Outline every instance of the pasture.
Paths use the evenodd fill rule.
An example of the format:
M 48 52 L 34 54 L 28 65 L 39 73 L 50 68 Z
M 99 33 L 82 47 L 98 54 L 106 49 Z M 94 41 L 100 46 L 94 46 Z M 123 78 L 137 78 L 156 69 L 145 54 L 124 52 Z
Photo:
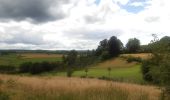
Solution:
M 12 65 L 19 66 L 21 63 L 26 62 L 39 62 L 46 61 L 51 62 L 62 61 L 62 55 L 58 54 L 54 54 L 38 53 L 15 53 L 17 54 L 12 53 L 14 54 L 2 55 L 0 57 L 0 65 Z
M 93 79 L 70 78 L 62 77 L 46 77 L 48 76 L 43 77 L 39 77 L 35 76 L 33 77 L 10 75 L 0 75 L 0 99 L 7 100 L 159 100 L 160 92 L 160 91 L 157 87 L 151 86 L 145 86 L 127 83 L 112 82 L 108 81 Z

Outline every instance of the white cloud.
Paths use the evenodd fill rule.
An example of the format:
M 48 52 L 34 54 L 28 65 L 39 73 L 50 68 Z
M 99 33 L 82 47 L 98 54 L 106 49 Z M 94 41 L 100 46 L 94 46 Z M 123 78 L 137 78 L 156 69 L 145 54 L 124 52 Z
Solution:
M 145 6 L 143 10 L 137 13 L 127 12 L 127 10 L 120 7 L 119 2 L 123 5 L 128 4 L 129 0 L 102 0 L 98 5 L 94 4 L 95 0 L 70 0 L 70 2 L 60 6 L 63 11 L 66 15 L 64 19 L 56 20 L 57 21 L 48 22 L 41 24 L 33 24 L 26 21 L 14 22 L 0 22 L 0 49 L 6 48 L 10 49 L 14 48 L 35 49 L 93 49 L 97 47 L 99 41 L 105 38 L 108 38 L 114 35 L 121 39 L 124 44 L 131 38 L 136 37 L 141 40 L 141 43 L 144 44 L 148 43 L 152 38 L 151 34 L 156 33 L 161 37 L 165 35 L 170 35 L 170 10 L 169 12 L 170 6 L 170 0 L 149 0 L 146 2 L 144 2 L 148 6 Z M 144 3 L 139 1 L 135 3 L 130 4 L 136 6 L 140 6 Z

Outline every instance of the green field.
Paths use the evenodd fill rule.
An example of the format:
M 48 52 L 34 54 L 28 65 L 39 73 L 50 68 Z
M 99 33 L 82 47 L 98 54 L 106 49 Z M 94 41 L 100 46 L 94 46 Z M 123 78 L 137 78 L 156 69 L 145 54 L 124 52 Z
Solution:
M 45 61 L 52 62 L 61 61 L 62 60 L 60 56 L 52 56 L 51 58 L 51 55 L 47 55 L 42 57 L 38 57 L 39 55 L 39 53 L 37 57 L 37 54 L 32 54 L 30 58 L 30 55 L 28 58 L 27 55 L 23 54 L 10 54 L 8 55 L 1 55 L 0 58 L 0 65 L 11 65 L 18 66 L 24 62 L 40 62 Z
M 121 58 L 122 57 L 118 57 L 118 58 L 113 59 L 93 65 L 89 66 L 88 68 L 87 77 L 96 78 L 103 78 L 108 77 L 106 78 L 111 78 L 116 81 L 124 81 L 136 83 L 143 83 L 144 81 L 142 77 L 142 74 L 140 70 L 140 64 L 134 63 L 135 62 L 129 63 L 128 64 L 126 60 Z M 61 61 L 61 55 L 53 54 L 47 54 L 43 53 L 45 54 L 12 54 L 0 56 L 0 64 L 3 65 L 12 65 L 19 66 L 21 63 L 26 62 L 40 62 L 45 61 L 52 62 Z M 66 72 L 58 72 L 55 71 L 51 72 L 43 73 L 40 75 L 55 76 L 53 75 L 61 76 L 65 76 L 67 75 Z M 86 75 L 85 69 L 80 69 L 82 70 L 78 70 L 74 71 L 72 76 L 77 77 L 85 77 Z M 109 73 L 108 68 L 110 67 L 111 68 L 110 75 L 109 77 Z
M 144 83 L 144 81 L 142 77 L 141 69 L 141 65 L 138 63 L 133 63 L 135 62 L 130 63 L 126 63 L 128 62 L 124 59 L 118 57 L 118 58 L 113 59 L 103 62 L 93 65 L 89 66 L 88 68 L 87 77 L 94 78 L 104 78 L 102 77 L 110 78 L 116 81 L 130 82 L 135 83 L 140 83 L 140 84 Z M 54 75 L 61 76 L 67 76 L 67 73 L 65 72 L 57 72 L 53 71 L 55 72 L 49 72 L 41 74 L 43 76 L 47 76 L 45 75 L 52 76 L 56 76 Z M 85 77 L 86 75 L 85 69 L 80 69 L 82 70 L 78 70 L 74 71 L 72 76 L 75 77 Z M 109 74 L 108 67 L 112 68 L 111 69 L 110 74 L 110 77 Z
M 144 81 L 142 77 L 142 74 L 140 70 L 140 65 L 136 65 L 128 68 L 113 68 L 110 72 L 110 76 L 109 76 L 109 72 L 108 72 L 107 68 L 89 68 L 87 73 L 87 77 L 96 78 L 108 77 L 108 78 L 110 77 L 111 78 L 115 80 L 116 81 L 120 81 L 136 83 L 143 83 Z M 86 74 L 85 70 L 77 70 L 79 71 L 74 71 L 72 76 L 77 77 L 85 77 L 86 75 Z M 45 75 L 49 75 L 52 76 L 50 75 L 54 76 L 52 75 L 62 76 L 66 76 L 66 72 L 61 72 L 55 73 L 57 72 L 53 72 L 49 73 L 45 73 L 41 74 L 44 76 Z

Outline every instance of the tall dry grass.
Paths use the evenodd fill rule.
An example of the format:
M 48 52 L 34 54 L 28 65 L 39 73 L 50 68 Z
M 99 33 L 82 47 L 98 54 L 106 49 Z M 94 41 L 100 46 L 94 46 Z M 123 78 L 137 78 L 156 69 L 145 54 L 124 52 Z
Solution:
M 150 58 L 152 54 L 150 53 L 139 53 L 135 54 L 123 54 L 120 56 L 128 57 L 129 56 L 134 57 L 138 57 L 142 59 L 146 59 Z
M 0 75 L 0 98 L 6 98 L 3 100 L 56 100 L 159 100 L 160 90 L 155 87 L 151 86 L 144 86 L 132 84 L 114 82 L 104 81 L 103 80 L 91 79 L 70 78 L 60 77 L 36 77 L 16 76 L 4 75 Z
M 129 63 L 125 60 L 120 58 L 113 58 L 115 59 L 108 60 L 104 62 L 100 63 L 95 66 L 92 67 L 103 68 L 109 68 L 107 67 L 114 68 L 123 68 L 127 67 L 125 68 L 131 67 L 137 64 L 135 62 Z

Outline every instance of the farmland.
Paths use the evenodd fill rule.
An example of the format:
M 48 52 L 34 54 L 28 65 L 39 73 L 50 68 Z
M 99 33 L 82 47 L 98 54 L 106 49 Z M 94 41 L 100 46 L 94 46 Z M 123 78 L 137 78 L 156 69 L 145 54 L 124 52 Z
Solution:
M 138 83 L 143 84 L 144 82 L 141 72 L 140 64 L 135 62 L 129 63 L 126 61 L 127 60 L 121 57 L 122 56 L 128 56 L 127 55 L 122 55 L 119 57 L 109 60 L 95 64 L 89 66 L 88 68 L 87 77 L 95 78 L 99 78 L 108 77 L 112 78 L 113 80 L 127 82 Z M 13 65 L 18 66 L 24 62 L 40 62 L 45 61 L 52 62 L 61 61 L 62 59 L 62 55 L 56 54 L 37 53 L 21 53 L 19 54 L 13 54 L 5 55 L 0 57 L 0 61 L 1 65 L 5 65 L 9 64 Z M 46 72 L 39 75 L 43 76 L 66 76 L 66 72 L 59 72 L 53 71 L 51 72 Z M 74 71 L 72 76 L 77 77 L 85 77 L 86 74 L 85 69 L 79 69 L 81 70 L 76 70 Z M 142 58 L 146 58 L 148 54 L 137 54 Z M 109 77 L 108 67 L 109 68 L 111 68 L 110 75 Z M 133 56 L 136 57 L 136 54 L 130 54 L 128 55 Z
M 88 72 L 85 72 L 85 69 L 80 69 L 73 72 L 72 78 L 66 78 L 67 75 L 65 71 L 55 71 L 46 72 L 36 75 L 25 74 L 11 75 L 6 75 L 0 74 L 0 98 L 7 100 L 43 100 L 49 100 L 47 99 L 54 100 L 93 100 L 159 100 L 161 91 L 155 86 L 139 85 L 140 84 L 146 84 L 142 77 L 141 68 L 140 63 L 134 62 L 128 63 L 123 56 L 129 56 L 129 55 L 119 55 L 119 57 L 101 62 L 88 66 Z M 14 64 L 17 66 L 22 63 L 28 61 L 35 62 L 50 61 L 48 62 L 62 61 L 62 55 L 54 54 L 24 53 L 26 54 L 13 54 L 2 56 L 0 60 L 2 64 Z M 109 78 L 114 81 L 108 81 L 104 78 Z M 142 57 L 146 58 L 146 54 L 142 54 L 141 59 Z M 109 75 L 108 68 L 112 68 Z M 130 53 L 130 57 L 135 55 L 131 54 Z
M 62 55 L 58 54 L 54 54 L 38 53 L 21 53 L 13 54 L 14 53 L 6 55 L 1 55 L 0 58 L 0 64 L 3 65 L 13 65 L 18 66 L 24 62 L 38 62 L 47 61 L 52 62 L 61 61 L 62 59 L 61 60 Z

